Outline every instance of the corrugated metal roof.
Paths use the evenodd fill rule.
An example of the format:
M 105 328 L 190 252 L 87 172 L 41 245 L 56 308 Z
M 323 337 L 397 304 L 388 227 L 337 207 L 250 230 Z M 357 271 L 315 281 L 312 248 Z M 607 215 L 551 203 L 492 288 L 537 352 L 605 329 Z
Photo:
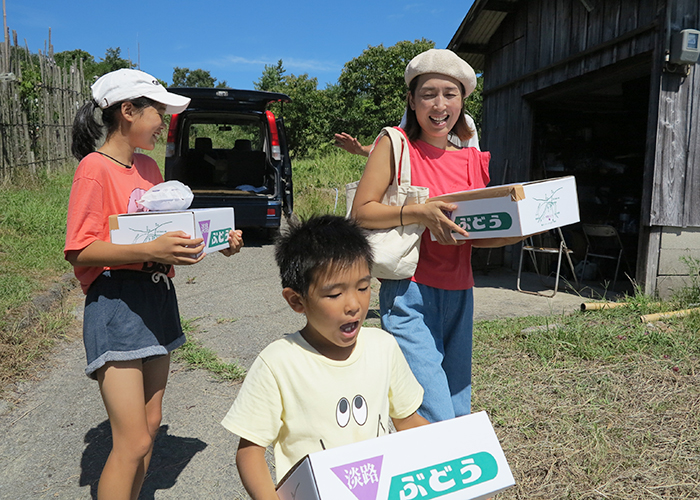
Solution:
M 522 0 L 476 0 L 467 14 L 447 47 L 455 52 L 468 62 L 474 69 L 483 69 L 485 57 L 486 48 L 491 38 L 509 13 L 515 11 Z

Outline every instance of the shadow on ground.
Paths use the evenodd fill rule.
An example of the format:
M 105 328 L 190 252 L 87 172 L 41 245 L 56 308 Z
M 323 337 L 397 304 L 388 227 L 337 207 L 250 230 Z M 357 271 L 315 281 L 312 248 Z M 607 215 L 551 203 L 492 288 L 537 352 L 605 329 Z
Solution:
M 173 436 L 168 434 L 168 425 L 162 425 L 159 430 L 154 446 L 152 458 L 139 498 L 141 500 L 155 500 L 155 491 L 172 488 L 175 484 L 178 477 L 195 455 L 206 448 L 207 444 L 199 439 Z M 80 486 L 90 486 L 91 498 L 97 500 L 97 489 L 99 478 L 112 447 L 112 439 L 109 421 L 105 420 L 96 427 L 89 430 L 85 436 L 86 447 L 83 453 L 81 464 Z

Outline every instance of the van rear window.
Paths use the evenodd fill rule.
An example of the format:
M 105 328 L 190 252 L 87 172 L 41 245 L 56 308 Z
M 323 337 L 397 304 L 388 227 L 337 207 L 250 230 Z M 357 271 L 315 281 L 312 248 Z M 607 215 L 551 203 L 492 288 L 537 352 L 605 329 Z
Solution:
M 244 150 L 253 151 L 264 151 L 264 131 L 259 121 L 243 123 L 220 122 L 216 123 L 208 122 L 201 123 L 190 121 L 187 130 L 187 137 L 188 149 Z

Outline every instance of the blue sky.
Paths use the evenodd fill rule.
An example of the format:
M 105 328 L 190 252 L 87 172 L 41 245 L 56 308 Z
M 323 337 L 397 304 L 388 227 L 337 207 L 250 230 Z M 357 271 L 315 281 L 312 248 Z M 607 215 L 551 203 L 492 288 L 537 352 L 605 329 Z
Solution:
M 307 74 L 318 79 L 319 89 L 336 82 L 345 63 L 358 56 L 370 45 L 390 46 L 400 41 L 424 38 L 434 41 L 437 48 L 446 48 L 474 0 L 450 3 L 421 0 L 409 3 L 394 0 L 345 2 L 337 3 L 313 0 L 298 2 L 239 0 L 217 2 L 173 0 L 167 2 L 146 0 L 110 2 L 78 0 L 5 0 L 10 31 L 16 31 L 20 45 L 26 41 L 31 53 L 43 49 L 51 27 L 54 52 L 77 49 L 86 50 L 98 60 L 103 58 L 107 48 L 121 48 L 121 56 L 140 63 L 141 69 L 170 83 L 174 66 L 209 70 L 219 81 L 224 80 L 233 88 L 250 88 L 261 75 L 265 65 L 274 65 L 281 59 L 287 74 Z

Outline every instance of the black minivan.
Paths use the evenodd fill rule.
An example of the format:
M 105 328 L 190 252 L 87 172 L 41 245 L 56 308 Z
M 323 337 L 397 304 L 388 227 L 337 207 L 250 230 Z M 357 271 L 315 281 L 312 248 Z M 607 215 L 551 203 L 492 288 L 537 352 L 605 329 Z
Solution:
M 263 227 L 273 236 L 279 229 L 282 215 L 290 216 L 293 208 L 292 171 L 282 117 L 278 118 L 266 107 L 273 102 L 292 102 L 286 94 L 260 91 L 213 88 L 173 88 L 167 90 L 192 98 L 188 108 L 178 115 L 172 115 L 167 140 L 165 164 L 165 180 L 178 180 L 189 186 L 194 193 L 193 208 L 221 207 L 233 206 L 236 228 Z

